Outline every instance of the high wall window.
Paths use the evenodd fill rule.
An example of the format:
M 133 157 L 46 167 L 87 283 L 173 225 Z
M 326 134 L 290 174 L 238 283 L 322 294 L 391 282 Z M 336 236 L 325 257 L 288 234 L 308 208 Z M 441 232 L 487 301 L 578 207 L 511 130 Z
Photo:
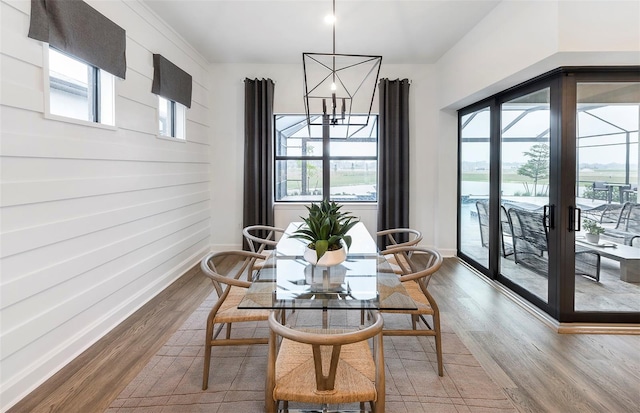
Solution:
M 172 100 L 166 99 L 158 95 L 159 103 L 159 135 L 166 137 L 171 137 L 184 140 L 185 138 L 185 130 L 186 108 L 185 106 Z
M 114 76 L 105 71 L 81 61 L 50 47 L 49 52 L 49 114 L 87 121 L 111 125 L 115 125 L 114 94 Z
M 323 200 L 325 192 L 329 194 L 329 199 L 344 202 L 377 202 L 377 163 L 378 119 L 377 115 L 371 115 L 365 127 L 358 127 L 357 133 L 352 133 L 354 126 L 350 126 L 348 137 L 345 125 L 308 125 L 305 115 L 275 115 L 275 174 L 274 185 L 276 201 L 294 201 L 303 202 Z M 366 114 L 361 119 L 357 123 L 366 123 Z M 320 118 L 321 114 L 314 117 Z

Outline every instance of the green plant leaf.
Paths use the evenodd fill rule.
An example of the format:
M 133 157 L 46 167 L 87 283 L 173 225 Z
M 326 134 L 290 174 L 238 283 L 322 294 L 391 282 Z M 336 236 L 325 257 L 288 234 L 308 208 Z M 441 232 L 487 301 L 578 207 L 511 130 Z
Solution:
M 328 241 L 324 240 L 319 240 L 315 242 L 315 243 L 317 259 L 318 261 L 323 256 L 328 249 L 328 245 L 329 245 Z
M 352 237 L 349 235 L 345 235 L 344 234 L 343 239 L 347 247 L 347 249 L 349 249 L 351 245 L 352 241 Z

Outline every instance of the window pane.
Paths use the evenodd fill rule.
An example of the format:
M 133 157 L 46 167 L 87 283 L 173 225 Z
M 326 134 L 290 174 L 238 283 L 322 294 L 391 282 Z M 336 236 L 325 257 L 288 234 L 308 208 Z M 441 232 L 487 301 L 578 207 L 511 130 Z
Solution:
M 330 186 L 330 199 L 337 201 L 376 201 L 377 173 L 377 161 L 368 161 L 350 160 L 348 161 L 331 161 Z
M 313 125 L 309 128 L 306 122 L 306 116 L 302 115 L 278 115 L 275 122 L 276 156 L 322 156 L 322 127 Z
M 488 213 L 490 150 L 490 113 L 489 108 L 484 108 L 461 117 L 461 144 L 460 149 L 461 175 L 460 180 L 461 196 L 459 200 L 460 216 L 460 250 L 487 268 L 489 264 L 489 229 L 490 225 Z
M 547 302 L 549 289 L 548 270 L 548 250 L 542 208 L 548 203 L 550 147 L 549 142 L 549 131 L 551 126 L 550 103 L 550 88 L 545 88 L 501 104 L 501 167 L 500 198 L 501 206 L 500 239 L 500 269 L 503 276 Z M 509 112 L 519 113 L 516 117 L 509 118 Z
M 56 49 L 49 48 L 50 101 L 49 108 L 51 114 L 89 121 L 94 121 L 93 108 L 93 89 L 95 80 L 93 74 L 93 67 L 78 61 L 55 50 Z
M 322 200 L 322 161 L 293 160 L 276 161 L 275 174 L 275 199 L 278 201 L 315 201 Z
M 100 123 L 110 125 L 115 125 L 115 77 L 109 73 L 101 70 L 99 72 L 100 98 Z
M 163 136 L 172 136 L 172 118 L 171 101 L 159 96 L 159 133 Z
M 322 142 L 321 138 L 310 138 L 306 137 L 302 138 L 292 137 L 286 137 L 281 134 L 276 143 L 277 147 L 277 152 L 279 156 L 293 156 L 297 157 L 306 156 L 322 156 L 323 152 L 322 147 Z
M 175 137 L 179 139 L 185 139 L 186 135 L 186 107 L 181 104 L 176 102 L 174 105 L 175 111 L 175 125 L 176 123 L 175 132 Z
M 350 156 L 354 157 L 361 156 L 370 156 L 375 157 L 377 154 L 377 139 L 375 138 L 370 138 L 356 139 L 352 138 L 346 139 L 338 139 L 332 138 L 330 142 L 330 157 L 343 156 Z
M 634 249 L 627 245 L 617 245 L 629 243 L 615 231 L 623 227 L 617 223 L 626 202 L 637 202 L 639 152 L 637 142 L 640 123 L 640 82 L 582 82 L 577 84 L 577 142 L 576 203 L 582 207 L 582 231 L 576 234 L 576 249 L 588 250 L 595 248 L 600 255 L 600 269 L 598 283 L 591 278 L 580 276 L 588 268 L 580 262 L 586 262 L 586 258 L 580 260 L 576 257 L 575 311 L 612 312 L 637 312 L 640 308 L 638 297 L 638 283 L 634 283 L 632 264 L 622 265 L 617 256 Z M 603 252 L 587 240 L 584 225 L 586 219 L 596 220 L 604 230 L 595 243 L 614 245 L 610 253 Z M 627 230 L 634 225 L 629 219 Z M 580 254 L 584 257 L 595 256 L 592 254 Z

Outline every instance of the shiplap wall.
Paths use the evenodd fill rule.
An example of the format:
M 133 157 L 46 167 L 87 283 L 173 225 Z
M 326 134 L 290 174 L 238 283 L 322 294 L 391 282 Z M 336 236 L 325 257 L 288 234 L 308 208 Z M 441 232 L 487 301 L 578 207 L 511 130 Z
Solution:
M 138 1 L 87 1 L 90 5 L 127 30 L 127 78 L 116 82 L 116 129 L 109 129 L 44 118 L 43 43 L 27 38 L 31 2 L 2 0 L 0 7 L 1 71 L 0 98 L 1 134 L 0 151 L 1 185 L 0 192 L 1 338 L 1 411 L 8 408 L 198 262 L 210 246 L 210 172 L 208 82 L 209 76 L 206 61 Z M 187 113 L 187 143 L 158 138 L 157 97 L 150 92 L 153 74 L 152 53 L 160 53 L 193 76 L 193 102 Z

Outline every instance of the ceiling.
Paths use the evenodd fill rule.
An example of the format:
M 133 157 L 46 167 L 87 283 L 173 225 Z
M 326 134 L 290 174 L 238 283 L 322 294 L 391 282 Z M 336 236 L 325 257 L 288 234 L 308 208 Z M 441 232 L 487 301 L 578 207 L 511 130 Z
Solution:
M 332 0 L 145 0 L 146 4 L 199 52 L 209 63 L 300 63 L 303 52 L 332 53 L 332 26 L 324 22 L 324 17 L 332 12 Z M 435 62 L 493 9 L 501 0 L 367 0 L 336 0 L 336 53 L 382 55 L 384 64 L 426 64 Z

